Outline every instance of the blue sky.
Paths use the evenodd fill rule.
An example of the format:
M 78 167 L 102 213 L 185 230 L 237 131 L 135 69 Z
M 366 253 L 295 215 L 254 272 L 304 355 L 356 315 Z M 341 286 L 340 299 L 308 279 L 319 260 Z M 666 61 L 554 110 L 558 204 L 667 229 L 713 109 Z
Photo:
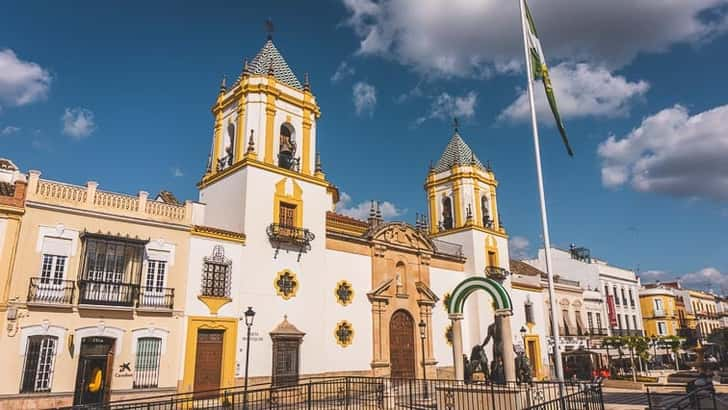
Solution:
M 244 57 L 251 58 L 265 42 L 264 21 L 270 17 L 275 23 L 274 41 L 300 79 L 308 71 L 323 114 L 318 124 L 319 145 L 326 174 L 347 196 L 341 210 L 356 215 L 360 203 L 373 199 L 386 201 L 389 217 L 413 222 L 415 213 L 427 210 L 422 186 L 430 161 L 436 161 L 452 134 L 451 117 L 460 117 L 461 134 L 482 160 L 490 160 L 499 180 L 499 206 L 517 256 L 533 255 L 541 240 L 530 126 L 524 120 L 522 54 L 517 5 L 491 1 L 419 1 L 416 9 L 402 0 L 331 0 L 312 3 L 291 1 L 265 2 L 7 2 L 0 17 L 0 156 L 12 158 L 23 170 L 40 169 L 45 177 L 79 184 L 96 179 L 103 189 L 124 192 L 171 190 L 180 198 L 197 199 L 196 184 L 206 164 L 213 119 L 209 110 L 223 75 L 236 78 Z M 724 70 L 728 65 L 728 0 L 696 0 L 667 5 L 658 0 L 571 3 L 566 0 L 532 0 L 531 6 L 551 69 L 557 96 L 576 155 L 568 159 L 543 104 L 539 105 L 545 178 L 553 243 L 565 247 L 572 242 L 591 248 L 592 253 L 618 265 L 640 269 L 646 279 L 681 277 L 696 287 L 728 288 L 728 165 L 728 97 Z

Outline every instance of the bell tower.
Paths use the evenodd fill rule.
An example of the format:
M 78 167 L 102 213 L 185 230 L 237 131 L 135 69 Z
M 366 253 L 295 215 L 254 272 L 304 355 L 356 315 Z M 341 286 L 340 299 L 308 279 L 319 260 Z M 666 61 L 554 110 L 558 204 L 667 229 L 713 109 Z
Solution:
M 326 211 L 331 210 L 339 192 L 326 179 L 317 154 L 316 123 L 321 113 L 306 74 L 302 84 L 274 44 L 271 27 L 266 41 L 251 61 L 245 60 L 242 70 L 232 83 L 223 78 L 211 111 L 214 119 L 211 148 L 205 173 L 199 183 L 200 201 L 206 204 L 205 225 L 235 232 L 244 233 L 261 221 L 301 228 L 315 219 L 324 220 Z
M 430 168 L 425 185 L 428 197 L 430 234 L 437 236 L 472 228 L 504 236 L 506 231 L 500 222 L 497 203 L 496 190 L 498 183 L 490 166 L 483 164 L 464 141 L 459 132 L 457 121 L 455 121 L 453 135 L 437 163 Z

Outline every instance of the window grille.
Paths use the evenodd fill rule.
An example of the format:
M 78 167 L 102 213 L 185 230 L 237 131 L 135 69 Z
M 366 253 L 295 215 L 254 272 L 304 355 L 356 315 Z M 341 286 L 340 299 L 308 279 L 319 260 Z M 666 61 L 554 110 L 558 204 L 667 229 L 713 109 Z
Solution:
M 137 389 L 150 388 L 154 388 L 158 387 L 160 361 L 161 355 L 161 338 L 143 337 L 145 338 L 139 338 L 137 342 L 136 361 L 133 384 L 133 388 Z
M 52 379 L 57 342 L 57 337 L 53 336 L 29 336 L 27 343 L 21 393 L 40 392 L 47 392 L 51 390 Z
M 231 261 L 224 256 L 224 248 L 218 244 L 213 250 L 213 254 L 209 257 L 205 257 L 204 262 L 204 267 L 202 281 L 201 292 L 203 296 L 224 297 L 228 297 L 230 292 L 230 275 Z

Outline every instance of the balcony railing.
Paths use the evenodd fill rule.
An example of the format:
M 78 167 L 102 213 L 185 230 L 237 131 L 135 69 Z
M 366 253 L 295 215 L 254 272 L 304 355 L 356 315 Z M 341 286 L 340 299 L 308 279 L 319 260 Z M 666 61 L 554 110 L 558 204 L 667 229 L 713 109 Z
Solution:
M 135 298 L 138 292 L 138 285 L 127 283 L 83 280 L 78 282 L 79 292 L 79 304 L 96 305 L 133 307 Z
M 593 328 L 589 329 L 589 334 L 592 336 L 607 336 L 608 334 L 608 329 L 604 328 Z
M 615 336 L 643 336 L 643 331 L 639 329 L 612 329 L 612 335 Z
M 35 277 L 30 279 L 27 299 L 28 303 L 34 303 L 51 304 L 56 305 L 61 304 L 65 305 L 73 302 L 74 291 L 75 285 L 74 281 L 46 278 Z
M 289 245 L 299 249 L 299 253 L 298 257 L 300 261 L 301 252 L 302 253 L 310 249 L 310 244 L 315 238 L 315 234 L 307 229 L 288 225 L 273 223 L 267 227 L 266 232 L 270 240 L 276 247 L 276 257 L 281 245 Z
M 665 317 L 666 315 L 665 310 L 663 309 L 653 309 L 653 316 L 656 317 Z
M 138 308 L 161 309 L 173 309 L 174 297 L 174 289 L 172 288 L 149 287 L 143 286 L 140 290 L 137 306 Z
M 487 266 L 485 269 L 486 276 L 489 278 L 501 281 L 505 279 L 510 273 L 509 271 L 503 268 L 495 266 Z

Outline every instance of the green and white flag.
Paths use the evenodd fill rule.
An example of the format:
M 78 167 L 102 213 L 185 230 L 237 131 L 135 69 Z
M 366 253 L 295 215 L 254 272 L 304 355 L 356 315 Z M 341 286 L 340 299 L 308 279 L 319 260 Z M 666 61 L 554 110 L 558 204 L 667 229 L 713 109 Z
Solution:
M 568 154 L 572 157 L 574 154 L 567 137 L 564 125 L 558 110 L 545 58 L 532 16 L 525 0 L 524 1 L 527 23 L 527 37 L 528 47 L 530 51 L 533 80 L 541 80 L 544 85 L 546 96 L 557 126 Z

